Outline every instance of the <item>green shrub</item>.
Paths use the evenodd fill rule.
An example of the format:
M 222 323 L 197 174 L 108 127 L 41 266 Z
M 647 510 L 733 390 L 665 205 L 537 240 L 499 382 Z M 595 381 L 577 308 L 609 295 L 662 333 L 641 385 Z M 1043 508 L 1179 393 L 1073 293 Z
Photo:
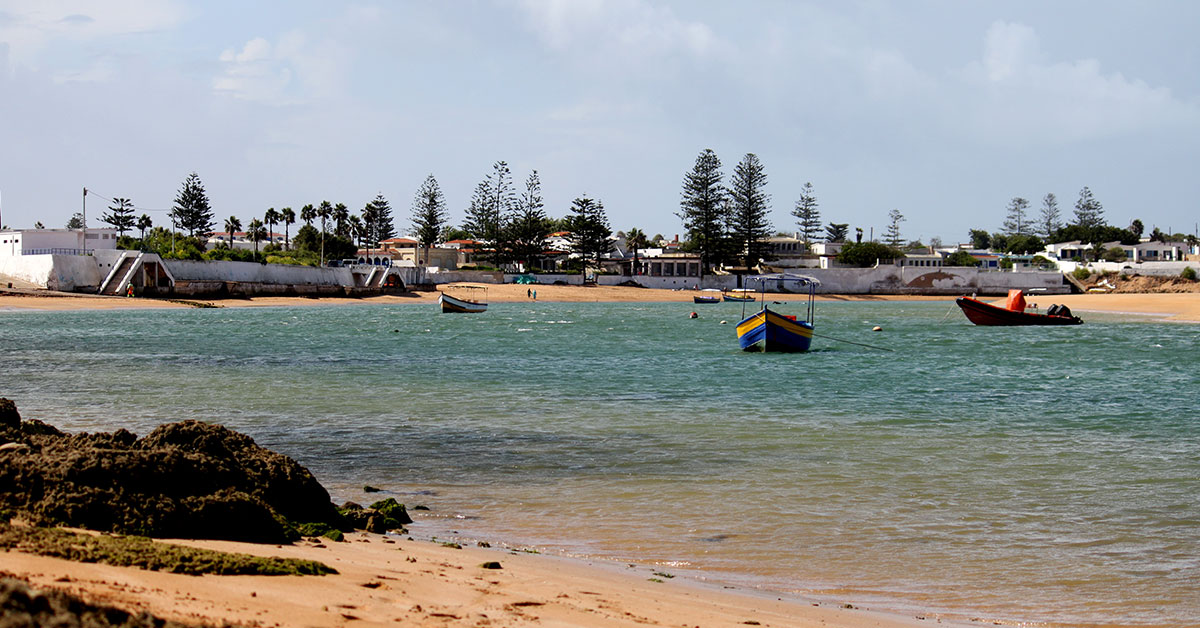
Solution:
M 1084 280 L 1091 276 L 1091 271 L 1086 268 L 1082 267 L 1077 267 L 1072 273 L 1073 277 L 1079 280 Z
M 1184 268 L 1180 275 L 1181 278 L 1186 280 L 1193 281 L 1197 280 L 1197 272 L 1191 267 L 1189 266 Z

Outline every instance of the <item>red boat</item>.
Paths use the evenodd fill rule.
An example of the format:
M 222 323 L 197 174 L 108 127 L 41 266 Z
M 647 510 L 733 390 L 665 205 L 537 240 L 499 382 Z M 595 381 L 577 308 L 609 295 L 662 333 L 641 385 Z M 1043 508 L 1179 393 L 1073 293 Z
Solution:
M 1027 312 L 1025 300 L 1021 290 L 1010 290 L 1004 307 L 989 303 L 970 297 L 958 297 L 956 303 L 970 321 L 976 325 L 985 326 L 1052 325 L 1078 325 L 1084 321 L 1073 315 L 1066 305 L 1051 305 L 1045 313 Z

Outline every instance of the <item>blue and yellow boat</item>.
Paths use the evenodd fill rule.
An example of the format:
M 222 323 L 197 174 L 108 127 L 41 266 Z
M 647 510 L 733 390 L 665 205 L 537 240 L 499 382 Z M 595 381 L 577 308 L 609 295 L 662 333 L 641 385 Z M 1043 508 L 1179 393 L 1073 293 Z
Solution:
M 810 277 L 782 274 L 750 276 L 747 281 L 759 281 L 762 305 L 761 310 L 746 317 L 743 305 L 743 319 L 736 327 L 740 347 L 745 351 L 788 352 L 799 352 L 808 351 L 812 340 L 814 327 L 813 322 L 815 291 L 818 281 Z M 807 312 L 805 320 L 797 320 L 797 316 L 783 314 L 770 309 L 765 298 L 766 286 L 774 281 L 782 288 L 788 284 L 807 289 Z

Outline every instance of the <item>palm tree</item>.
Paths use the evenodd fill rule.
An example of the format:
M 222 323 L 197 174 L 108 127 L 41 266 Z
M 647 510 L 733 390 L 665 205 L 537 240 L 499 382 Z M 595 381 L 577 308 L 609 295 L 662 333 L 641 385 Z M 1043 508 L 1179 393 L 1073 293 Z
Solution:
M 230 216 L 225 222 L 224 226 L 228 235 L 227 248 L 233 248 L 232 246 L 234 237 L 233 233 L 242 229 L 242 224 L 239 219 L 234 216 Z
M 335 224 L 334 233 L 339 236 L 344 237 L 347 235 L 347 221 L 350 215 L 347 206 L 342 203 L 338 203 L 332 209 L 331 216 Z
M 267 239 L 273 243 L 273 235 L 274 225 L 281 220 L 281 214 L 272 207 L 267 210 L 264 215 L 263 221 L 268 227 L 268 234 Z
M 285 226 L 285 249 L 290 249 L 290 244 L 288 226 L 296 222 L 296 216 L 294 211 L 289 207 L 284 207 L 280 212 L 281 220 Z
M 333 207 L 327 200 L 321 202 L 316 212 L 321 221 L 321 241 L 320 264 L 323 267 L 325 262 L 324 253 L 325 236 L 327 225 L 327 221 L 333 212 Z
M 144 241 L 146 230 L 152 227 L 152 219 L 146 214 L 144 214 L 137 220 L 136 227 L 140 230 L 141 234 L 140 239 Z
M 352 238 L 356 241 L 358 248 L 363 248 L 363 241 L 366 236 L 366 225 L 358 215 L 354 214 L 349 216 L 347 222 L 349 231 Z
M 312 204 L 306 204 L 301 208 L 299 216 L 308 226 L 311 226 L 313 221 L 317 216 L 317 212 Z
M 639 261 L 639 257 L 638 252 L 640 248 L 644 248 L 648 246 L 649 242 L 644 232 L 637 227 L 630 229 L 626 237 L 627 244 L 633 251 L 633 258 L 632 275 L 638 275 Z
M 247 238 L 251 240 L 254 244 L 254 252 L 256 259 L 258 255 L 258 243 L 262 240 L 266 238 L 267 232 L 262 221 L 256 218 L 251 220 L 247 226 Z

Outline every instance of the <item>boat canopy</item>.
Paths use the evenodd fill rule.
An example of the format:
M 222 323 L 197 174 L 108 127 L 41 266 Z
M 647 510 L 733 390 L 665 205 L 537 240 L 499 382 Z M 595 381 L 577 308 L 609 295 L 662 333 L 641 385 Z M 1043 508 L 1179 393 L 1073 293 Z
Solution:
M 1011 289 L 1007 295 L 1006 309 L 1016 312 L 1024 312 L 1026 308 L 1026 303 L 1021 289 Z

